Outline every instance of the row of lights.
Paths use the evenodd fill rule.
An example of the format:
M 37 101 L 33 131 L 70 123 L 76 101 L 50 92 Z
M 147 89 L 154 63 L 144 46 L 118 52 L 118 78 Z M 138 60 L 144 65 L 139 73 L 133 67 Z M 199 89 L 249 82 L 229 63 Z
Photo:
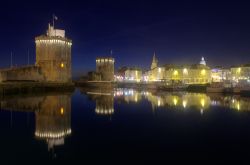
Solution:
M 114 109 L 110 109 L 104 110 L 106 109 L 100 109 L 96 108 L 95 111 L 97 114 L 109 115 L 114 113 Z
M 36 40 L 36 43 L 45 43 L 46 44 L 51 43 L 55 43 L 66 44 L 70 46 L 73 44 L 70 42 L 59 40 L 53 39 L 49 39 L 47 40 Z
M 35 132 L 35 136 L 41 138 L 60 138 L 71 134 L 71 129 L 69 129 L 64 131 L 56 133 L 51 132 L 47 132 L 43 133 L 38 131 Z
M 97 59 L 96 61 L 97 63 L 106 62 L 110 62 L 114 63 L 114 60 L 112 59 Z

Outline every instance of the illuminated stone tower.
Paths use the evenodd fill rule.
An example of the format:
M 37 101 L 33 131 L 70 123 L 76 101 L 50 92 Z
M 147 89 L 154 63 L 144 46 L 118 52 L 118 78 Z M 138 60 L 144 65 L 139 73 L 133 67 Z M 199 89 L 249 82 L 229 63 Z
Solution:
M 114 80 L 114 58 L 108 57 L 103 57 L 105 58 L 100 57 L 96 59 L 96 72 L 100 74 L 101 76 L 101 81 L 108 81 L 113 82 Z
M 151 66 L 151 70 L 155 68 L 157 68 L 158 64 L 158 61 L 156 57 L 156 54 L 154 53 L 152 62 Z
M 69 39 L 65 37 L 65 32 L 64 30 L 54 29 L 54 27 L 49 24 L 48 28 L 47 33 L 46 35 L 42 35 L 35 38 L 36 46 L 36 66 L 39 66 L 44 76 L 45 81 L 52 82 L 71 82 L 71 51 L 72 41 Z

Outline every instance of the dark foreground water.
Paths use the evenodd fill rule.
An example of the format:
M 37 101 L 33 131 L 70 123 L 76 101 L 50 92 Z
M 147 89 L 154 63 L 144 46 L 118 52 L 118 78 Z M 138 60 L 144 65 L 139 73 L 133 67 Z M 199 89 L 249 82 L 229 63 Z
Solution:
M 77 89 L 74 93 L 48 93 L 48 94 L 17 97 L 9 97 L 1 99 L 0 124 L 1 133 L 0 140 L 1 161 L 13 162 L 23 160 L 34 163 L 38 160 L 43 160 L 56 162 L 62 160 L 80 161 L 87 164 L 99 163 L 120 164 L 125 162 L 132 163 L 138 162 L 139 164 L 150 161 L 157 162 L 186 162 L 191 160 L 203 164 L 207 161 L 221 160 L 220 162 L 235 160 L 239 161 L 248 160 L 250 157 L 250 98 L 244 98 L 237 96 L 212 95 L 193 93 L 169 93 L 159 92 L 137 91 L 130 89 L 117 89 L 114 91 L 105 91 Z

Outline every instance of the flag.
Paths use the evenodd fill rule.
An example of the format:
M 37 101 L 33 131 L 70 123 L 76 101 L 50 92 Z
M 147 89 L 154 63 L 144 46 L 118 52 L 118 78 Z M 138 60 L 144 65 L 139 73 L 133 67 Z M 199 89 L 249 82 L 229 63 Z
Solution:
M 54 19 L 57 20 L 58 20 L 58 17 L 54 15 Z

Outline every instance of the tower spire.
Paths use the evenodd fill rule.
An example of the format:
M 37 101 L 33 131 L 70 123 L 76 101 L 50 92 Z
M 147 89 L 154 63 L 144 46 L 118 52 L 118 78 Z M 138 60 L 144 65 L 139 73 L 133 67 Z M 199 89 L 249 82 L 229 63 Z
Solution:
M 158 65 L 158 61 L 156 57 L 156 53 L 154 51 L 153 58 L 151 66 L 151 69 L 153 69 L 157 67 Z

